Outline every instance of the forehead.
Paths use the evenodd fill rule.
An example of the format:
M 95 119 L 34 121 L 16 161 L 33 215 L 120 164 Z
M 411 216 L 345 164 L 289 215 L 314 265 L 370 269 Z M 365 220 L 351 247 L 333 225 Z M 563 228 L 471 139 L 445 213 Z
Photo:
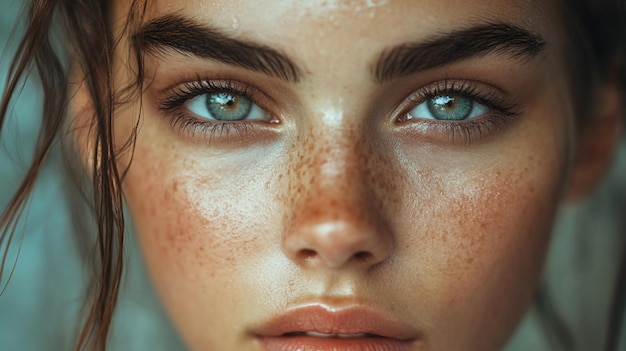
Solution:
M 285 54 L 312 76 L 323 76 L 330 80 L 349 78 L 371 66 L 381 53 L 391 47 L 430 40 L 443 34 L 453 33 L 462 29 L 491 22 L 509 24 L 519 27 L 542 37 L 555 51 L 563 37 L 560 33 L 556 0 L 334 0 L 309 0 L 305 1 L 287 0 L 256 1 L 238 0 L 218 1 L 204 0 L 148 0 L 144 21 L 148 22 L 169 15 L 176 15 L 213 28 L 226 36 L 273 48 Z M 129 2 L 120 0 L 115 3 L 114 17 L 120 20 L 114 21 L 122 29 L 128 14 Z
M 367 0 L 279 0 L 259 1 L 237 0 L 147 0 L 147 13 L 146 20 L 164 15 L 173 13 L 191 18 L 199 22 L 209 23 L 222 30 L 236 32 L 240 35 L 261 39 L 281 39 L 283 43 L 294 44 L 285 40 L 292 38 L 300 38 L 304 35 L 320 37 L 327 41 L 332 38 L 361 37 L 365 39 L 383 37 L 388 40 L 392 40 L 396 37 L 410 36 L 414 39 L 440 31 L 466 25 L 493 20 L 505 21 L 530 29 L 538 33 L 545 31 L 547 24 L 553 23 L 558 11 L 557 0 Z M 130 1 L 126 0 L 117 0 L 115 8 L 115 18 L 122 18 L 128 10 Z

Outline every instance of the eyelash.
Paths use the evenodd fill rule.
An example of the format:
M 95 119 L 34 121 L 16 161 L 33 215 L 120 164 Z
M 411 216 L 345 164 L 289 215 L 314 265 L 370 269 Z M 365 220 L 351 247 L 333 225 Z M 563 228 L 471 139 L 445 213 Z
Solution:
M 424 127 L 425 134 L 434 133 L 446 135 L 452 142 L 461 142 L 467 145 L 507 126 L 514 118 L 522 113 L 517 105 L 509 103 L 495 87 L 488 87 L 484 89 L 478 87 L 477 83 L 468 81 L 444 80 L 419 89 L 408 98 L 409 104 L 408 108 L 404 107 L 401 114 L 395 121 L 399 124 L 408 124 L 417 123 Z M 488 114 L 470 120 L 452 121 L 430 120 L 426 121 L 419 118 L 409 118 L 408 114 L 415 106 L 441 95 L 452 95 L 470 99 L 475 102 L 483 105 L 489 109 Z
M 166 97 L 160 101 L 158 107 L 161 111 L 169 114 L 173 114 L 170 124 L 174 127 L 180 128 L 183 133 L 188 133 L 191 135 L 201 135 L 211 139 L 216 136 L 222 137 L 227 136 L 232 132 L 245 136 L 255 127 L 259 127 L 259 123 L 249 122 L 245 123 L 239 122 L 212 122 L 192 116 L 189 112 L 181 108 L 185 103 L 196 97 L 215 92 L 224 92 L 235 95 L 241 96 L 257 104 L 260 100 L 258 91 L 249 85 L 232 80 L 224 79 L 205 79 L 197 78 L 196 80 L 187 82 L 166 91 Z M 271 118 L 271 122 L 277 119 Z
M 405 124 L 410 125 L 419 124 L 426 135 L 435 133 L 446 136 L 450 141 L 469 144 L 507 126 L 517 115 L 522 114 L 517 105 L 508 103 L 501 92 L 491 86 L 484 89 L 478 87 L 476 83 L 468 81 L 444 80 L 421 88 L 416 91 L 403 103 L 402 112 L 395 120 L 397 124 Z M 261 126 L 258 121 L 240 122 L 212 122 L 192 116 L 189 112 L 180 108 L 187 102 L 195 97 L 214 92 L 225 92 L 244 97 L 258 104 L 260 93 L 249 85 L 232 80 L 212 79 L 202 79 L 198 78 L 194 81 L 189 81 L 166 91 L 166 97 L 159 102 L 159 109 L 168 114 L 173 114 L 171 125 L 190 135 L 202 135 L 210 139 L 217 135 L 221 137 L 228 136 L 231 131 L 244 136 L 248 134 L 252 128 Z M 414 107 L 440 95 L 452 95 L 467 98 L 488 108 L 488 114 L 469 120 L 454 121 L 426 120 L 419 118 L 409 118 L 408 114 Z M 272 117 L 271 122 L 278 120 Z

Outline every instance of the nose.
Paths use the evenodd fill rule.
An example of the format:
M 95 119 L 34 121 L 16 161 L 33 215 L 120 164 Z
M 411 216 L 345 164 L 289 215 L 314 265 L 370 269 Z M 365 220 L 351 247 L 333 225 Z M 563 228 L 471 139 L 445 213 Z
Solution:
M 298 225 L 298 231 L 288 236 L 283 245 L 288 256 L 300 265 L 317 268 L 325 267 L 330 268 L 339 268 L 351 265 L 363 267 L 369 267 L 385 260 L 389 255 L 391 248 L 389 240 L 385 240 L 382 233 L 378 232 L 375 228 L 353 222 L 347 218 L 334 218 L 329 213 L 326 219 L 321 218 Z
M 364 150 L 359 147 L 353 148 L 336 144 L 334 149 L 322 148 L 306 161 L 300 162 L 295 166 L 297 170 L 293 185 L 301 190 L 295 199 L 283 237 L 283 250 L 290 259 L 300 265 L 309 268 L 327 268 L 336 269 L 350 266 L 355 267 L 368 268 L 386 260 L 393 252 L 393 235 L 382 211 L 382 205 L 375 194 L 367 159 L 363 154 Z

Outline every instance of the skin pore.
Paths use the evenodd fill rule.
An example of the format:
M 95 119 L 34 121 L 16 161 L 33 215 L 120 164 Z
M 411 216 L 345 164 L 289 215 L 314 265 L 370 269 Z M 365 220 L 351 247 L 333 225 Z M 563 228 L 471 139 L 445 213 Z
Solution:
M 576 146 L 575 113 L 564 63 L 564 39 L 557 1 L 306 1 L 274 1 L 270 4 L 246 1 L 158 1 L 149 2 L 144 28 L 165 19 L 179 28 L 185 23 L 193 33 L 211 33 L 248 45 L 254 54 L 271 52 L 269 61 L 242 63 L 241 55 L 203 57 L 163 43 L 163 34 L 146 31 L 145 75 L 144 94 L 120 107 L 115 118 L 115 140 L 126 141 L 141 117 L 132 162 L 124 182 L 124 190 L 152 280 L 176 328 L 191 350 L 261 350 L 267 348 L 266 327 L 273 318 L 309 305 L 332 312 L 354 309 L 368 310 L 402 325 L 407 338 L 403 350 L 499 350 L 507 341 L 531 301 L 538 282 L 556 209 L 567 194 L 585 192 L 567 185 L 580 169 L 574 162 Z M 424 49 L 446 35 L 478 28 L 519 29 L 535 47 L 526 50 L 501 44 L 457 60 L 424 64 L 414 70 L 389 69 L 396 74 L 381 79 L 376 68 L 401 47 Z M 253 102 L 249 120 L 226 122 L 208 119 L 207 96 L 216 105 L 235 96 L 234 108 Z M 473 117 L 459 121 L 433 120 L 433 106 L 447 107 L 451 95 L 460 110 L 469 102 Z M 122 47 L 114 67 L 116 86 L 122 87 L 132 82 L 133 70 Z M 113 19 L 124 19 L 128 9 L 125 1 L 115 1 Z M 129 152 L 119 163 L 129 164 Z

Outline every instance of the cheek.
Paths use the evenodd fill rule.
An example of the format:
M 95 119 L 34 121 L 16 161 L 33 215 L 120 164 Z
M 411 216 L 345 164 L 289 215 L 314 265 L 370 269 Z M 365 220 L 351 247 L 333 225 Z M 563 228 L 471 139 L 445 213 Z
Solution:
M 281 241 L 270 238 L 280 232 L 272 227 L 271 213 L 277 213 L 269 199 L 273 197 L 267 185 L 273 173 L 264 171 L 263 167 L 247 170 L 239 164 L 231 166 L 215 166 L 226 162 L 212 162 L 210 167 L 174 152 L 154 145 L 143 145 L 139 140 L 133 164 L 124 184 L 127 199 L 149 271 L 170 316 L 185 339 L 192 345 L 206 345 L 220 340 L 234 329 L 223 326 L 236 325 L 236 319 L 252 311 L 243 309 L 241 301 L 247 301 L 245 292 L 254 290 L 252 286 L 247 287 L 247 279 L 233 279 L 248 274 L 257 256 Z
M 516 140 L 494 152 L 483 150 L 465 155 L 435 152 L 429 156 L 399 157 L 408 161 L 398 167 L 411 171 L 404 174 L 402 184 L 398 191 L 401 206 L 394 207 L 397 233 L 399 256 L 407 258 L 399 263 L 403 267 L 395 271 L 406 273 L 400 277 L 404 283 L 396 286 L 395 294 L 401 296 L 411 290 L 411 299 L 405 300 L 408 308 L 428 312 L 434 327 L 430 332 L 433 339 L 441 343 L 454 342 L 448 337 L 452 332 L 457 340 L 466 340 L 467 345 L 477 345 L 477 349 L 496 349 L 503 344 L 530 303 L 539 279 L 550 236 L 553 219 L 561 197 L 566 176 L 565 137 L 557 133 L 550 137 L 546 135 L 520 136 L 526 143 L 518 144 Z M 442 349 L 456 349 L 453 344 L 440 344 Z

